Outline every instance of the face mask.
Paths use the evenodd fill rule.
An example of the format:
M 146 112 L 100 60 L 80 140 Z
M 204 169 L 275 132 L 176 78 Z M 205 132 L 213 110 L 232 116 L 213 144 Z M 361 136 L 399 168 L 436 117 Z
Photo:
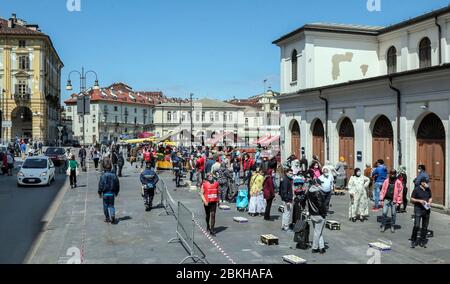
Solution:
M 212 183 L 214 182 L 214 178 L 210 177 L 212 178 L 208 178 L 208 180 L 211 184 Z
M 314 168 L 317 169 L 320 167 L 316 165 Z
M 390 176 L 391 181 L 392 180 L 396 179 L 396 176 Z
M 293 175 L 292 174 L 288 174 L 287 177 L 292 180 L 293 179 Z
M 357 172 L 356 176 L 357 174 L 357 177 L 361 177 L 362 173 L 361 172 Z

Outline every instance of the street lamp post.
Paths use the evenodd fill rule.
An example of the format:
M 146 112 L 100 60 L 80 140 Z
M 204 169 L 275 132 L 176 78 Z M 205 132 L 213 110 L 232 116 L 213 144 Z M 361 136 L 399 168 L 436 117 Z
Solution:
M 4 94 L 7 92 L 3 89 L 1 90 L 0 105 L 0 140 L 3 144 L 4 135 L 3 131 L 4 107 L 5 107 L 3 103 L 4 98 Z
M 70 77 L 73 73 L 78 73 L 80 77 L 80 95 L 83 101 L 83 110 L 82 112 L 78 111 L 79 115 L 81 112 L 83 123 L 82 122 L 83 132 L 83 144 L 84 146 L 86 142 L 85 139 L 85 115 L 89 114 L 89 111 L 86 111 L 86 98 L 87 94 L 85 94 L 86 90 L 86 84 L 87 74 L 91 73 L 95 75 L 95 82 L 93 87 L 94 91 L 100 89 L 98 79 L 97 73 L 94 71 L 90 70 L 86 72 L 85 71 L 83 66 L 81 72 L 74 70 L 69 73 L 68 78 L 66 89 L 67 90 L 72 92 L 73 88 Z
M 190 115 L 190 135 L 191 135 L 190 140 L 191 144 L 190 142 L 191 149 L 189 150 L 193 151 L 194 136 L 193 133 L 193 110 L 194 112 L 193 105 L 193 98 L 194 94 L 192 92 L 190 95 L 190 106 L 191 110 Z

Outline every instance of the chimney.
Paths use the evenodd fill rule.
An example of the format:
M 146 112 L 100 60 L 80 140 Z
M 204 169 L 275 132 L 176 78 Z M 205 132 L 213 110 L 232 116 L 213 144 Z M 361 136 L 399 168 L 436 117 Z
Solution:
M 13 13 L 11 18 L 8 21 L 8 27 L 10 28 L 14 28 L 17 21 L 17 19 L 16 14 Z

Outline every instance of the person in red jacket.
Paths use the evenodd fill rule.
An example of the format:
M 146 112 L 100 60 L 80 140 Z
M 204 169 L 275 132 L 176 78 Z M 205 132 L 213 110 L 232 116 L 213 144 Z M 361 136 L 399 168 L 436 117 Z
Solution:
M 387 223 L 387 215 L 390 208 L 391 210 L 392 219 L 391 226 L 391 232 L 395 234 L 395 230 L 397 206 L 402 205 L 403 201 L 403 185 L 402 180 L 398 179 L 397 172 L 394 170 L 390 172 L 389 177 L 384 181 L 380 195 L 380 200 L 384 206 L 383 207 L 383 217 L 382 221 L 381 232 L 385 232 Z
M 197 179 L 198 186 L 201 186 L 205 179 L 205 161 L 206 163 L 205 155 L 201 155 L 196 161 Z
M 270 221 L 270 214 L 272 203 L 275 197 L 275 192 L 273 178 L 273 171 L 272 169 L 268 169 L 266 173 L 266 177 L 264 181 L 263 188 L 264 198 L 266 201 L 266 208 L 264 218 L 264 220 L 269 221 Z
M 212 237 L 216 235 L 215 230 L 215 219 L 219 197 L 218 198 L 219 190 L 219 182 L 215 181 L 214 177 L 211 173 L 207 173 L 207 179 L 203 183 L 201 187 L 201 197 L 204 205 L 206 216 L 207 229 L 210 233 Z

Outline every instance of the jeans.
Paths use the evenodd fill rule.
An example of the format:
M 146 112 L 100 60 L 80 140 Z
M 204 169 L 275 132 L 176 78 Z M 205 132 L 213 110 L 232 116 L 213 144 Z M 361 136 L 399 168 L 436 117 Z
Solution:
M 121 177 L 122 177 L 122 172 L 123 166 L 118 166 L 118 176 Z
M 323 232 L 325 224 L 325 220 L 323 217 L 319 216 L 311 216 L 311 220 L 313 225 L 314 231 L 313 244 L 312 249 L 316 250 L 319 249 L 324 249 L 325 245 L 323 236 Z
M 266 206 L 264 218 L 265 220 L 269 221 L 271 216 L 270 213 L 273 200 L 273 198 L 272 198 L 265 200 L 267 201 Z
M 193 182 L 194 174 L 195 174 L 195 170 L 190 170 L 190 181 Z
M 94 160 L 93 158 L 95 169 L 97 170 L 98 169 L 99 159 L 95 158 Z
M 148 190 L 144 190 L 144 200 L 145 206 L 147 209 L 151 209 L 153 205 L 153 201 L 155 193 L 155 189 L 146 189 Z
M 114 196 L 104 195 L 103 198 L 103 204 L 104 214 L 106 219 L 110 220 L 113 218 L 115 218 L 115 211 L 114 204 L 115 198 Z
M 415 215 L 415 219 L 414 226 L 411 238 L 412 243 L 413 242 L 417 242 L 417 237 L 420 230 L 421 235 L 420 237 L 422 241 L 425 241 L 427 236 L 429 223 L 431 212 L 432 211 L 428 211 L 424 212 L 416 212 Z M 422 228 L 419 227 L 422 222 Z
M 233 179 L 236 185 L 239 186 L 240 184 L 240 172 L 233 172 Z
M 378 183 L 378 181 L 375 185 L 373 193 L 374 205 L 375 208 L 379 208 L 380 204 L 380 192 L 383 185 L 383 183 Z
M 383 214 L 382 225 L 384 227 L 386 227 L 387 223 L 387 217 L 389 209 L 390 207 L 391 211 L 391 214 L 392 218 L 391 227 L 393 227 L 396 223 L 396 214 L 397 210 L 396 206 L 392 200 L 384 200 Z
M 77 184 L 76 171 L 77 170 L 73 169 L 71 170 L 70 171 L 70 184 L 71 186 L 75 186 L 76 188 Z
M 291 201 L 290 203 L 284 202 L 284 211 L 282 217 L 282 229 L 286 230 L 290 228 L 289 227 L 291 223 L 291 221 L 292 209 L 293 205 Z
M 327 214 L 328 212 L 330 207 L 330 203 L 332 194 L 331 192 L 321 192 L 323 200 L 324 206 L 325 204 L 326 212 Z

